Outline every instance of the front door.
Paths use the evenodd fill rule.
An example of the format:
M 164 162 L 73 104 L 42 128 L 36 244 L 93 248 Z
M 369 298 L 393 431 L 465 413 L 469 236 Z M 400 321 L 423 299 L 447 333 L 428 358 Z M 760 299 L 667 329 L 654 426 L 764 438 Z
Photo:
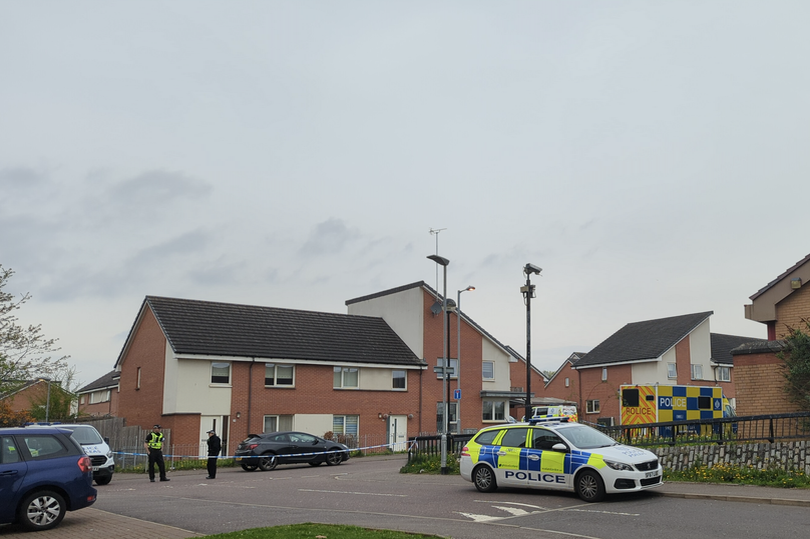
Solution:
M 213 429 L 221 439 L 223 448 L 222 455 L 228 454 L 226 445 L 228 434 L 226 430 L 227 426 L 226 420 L 228 416 L 201 416 L 200 427 L 200 438 L 199 457 L 207 456 L 207 444 L 208 436 L 207 432 Z
M 407 450 L 407 416 L 403 415 L 390 415 L 388 419 L 388 443 L 391 450 L 395 452 L 401 452 Z

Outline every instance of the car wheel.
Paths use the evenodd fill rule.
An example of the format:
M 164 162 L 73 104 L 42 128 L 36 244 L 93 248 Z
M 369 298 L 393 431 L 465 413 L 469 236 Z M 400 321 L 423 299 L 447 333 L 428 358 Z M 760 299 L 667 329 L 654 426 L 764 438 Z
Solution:
M 267 453 L 259 457 L 258 467 L 263 471 L 270 471 L 276 468 L 278 464 L 278 459 L 275 454 Z
M 603 481 L 597 472 L 590 470 L 585 470 L 576 477 L 576 493 L 584 502 L 598 502 L 604 500 L 606 492 Z
M 112 474 L 108 476 L 101 476 L 95 479 L 96 484 L 101 486 L 106 485 L 110 483 L 112 478 Z
M 473 481 L 477 489 L 481 492 L 491 492 L 497 489 L 497 485 L 494 473 L 492 469 L 485 465 L 480 465 L 473 470 Z
M 326 455 L 326 461 L 327 465 L 331 466 L 340 465 L 343 460 L 342 454 L 337 452 L 331 452 Z
M 255 471 L 258 467 L 258 465 L 254 464 L 241 463 L 241 466 L 243 470 L 253 472 L 251 471 Z
M 322 463 L 320 462 L 309 462 L 309 465 L 315 467 L 319 466 Z
M 66 505 L 62 496 L 55 492 L 44 490 L 43 491 L 35 492 L 26 497 L 20 507 L 18 517 L 19 523 L 25 528 L 32 531 L 39 531 L 51 529 L 60 523 L 64 516 L 66 511 Z

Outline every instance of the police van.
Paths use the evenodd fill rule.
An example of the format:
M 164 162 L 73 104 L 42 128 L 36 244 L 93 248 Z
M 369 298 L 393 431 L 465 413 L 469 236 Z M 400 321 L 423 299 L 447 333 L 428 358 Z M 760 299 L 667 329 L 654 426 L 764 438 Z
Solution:
M 106 485 L 110 483 L 115 470 L 115 464 L 112 452 L 107 442 L 92 425 L 84 424 L 40 423 L 25 426 L 31 428 L 48 426 L 71 431 L 71 437 L 79 443 L 84 451 L 91 458 L 93 478 L 97 485 Z
M 491 492 L 500 487 L 519 487 L 573 491 L 585 502 L 599 502 L 608 494 L 634 492 L 662 486 L 663 470 L 656 455 L 643 449 L 622 445 L 594 428 L 581 424 L 562 420 L 550 421 L 533 420 L 526 423 L 493 426 L 484 428 L 463 448 L 460 463 L 461 476 L 482 492 Z

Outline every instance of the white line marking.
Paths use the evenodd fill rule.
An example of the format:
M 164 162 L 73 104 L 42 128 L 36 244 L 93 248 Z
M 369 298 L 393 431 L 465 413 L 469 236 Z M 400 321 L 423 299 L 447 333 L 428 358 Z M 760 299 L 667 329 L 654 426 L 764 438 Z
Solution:
M 372 496 L 395 497 L 407 497 L 407 495 L 395 494 L 383 494 L 362 492 L 340 491 L 325 490 L 309 489 L 298 489 L 299 491 L 306 492 L 316 492 L 327 493 L 344 494 L 367 495 Z

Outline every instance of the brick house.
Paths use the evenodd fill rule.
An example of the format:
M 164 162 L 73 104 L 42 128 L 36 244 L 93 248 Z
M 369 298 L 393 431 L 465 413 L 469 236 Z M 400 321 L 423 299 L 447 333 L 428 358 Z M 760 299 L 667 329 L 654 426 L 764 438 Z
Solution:
M 732 351 L 736 375 L 736 383 L 739 400 L 737 412 L 741 415 L 775 414 L 799 411 L 799 407 L 788 400 L 783 390 L 785 381 L 781 369 L 782 361 L 776 356 L 783 348 L 782 340 L 789 332 L 789 328 L 806 330 L 803 320 L 810 320 L 810 254 L 788 269 L 750 297 L 752 303 L 745 306 L 745 318 L 763 323 L 767 328 L 768 340 L 745 344 Z
M 72 395 L 61 388 L 61 382 L 54 381 L 49 384 L 48 380 L 42 379 L 37 379 L 18 383 L 11 389 L 0 395 L 0 400 L 5 401 L 11 411 L 15 412 L 30 411 L 41 407 L 43 410 L 48 403 L 48 391 L 55 407 L 55 400 L 59 395 L 62 400 L 72 400 Z M 75 409 L 69 409 L 68 413 L 75 412 Z
M 89 416 L 94 418 L 103 417 L 116 417 L 118 414 L 118 397 L 119 373 L 112 371 L 86 385 L 77 391 L 78 401 L 78 407 L 80 416 Z
M 752 338 L 710 333 L 709 318 L 714 313 L 710 311 L 627 324 L 585 355 L 576 354 L 567 360 L 545 389 L 545 395 L 570 400 L 576 394 L 581 420 L 595 423 L 618 424 L 620 416 L 619 389 L 622 384 L 721 386 L 727 398 L 734 402 L 735 392 L 732 376 L 733 362 L 729 351 Z M 563 381 L 567 378 L 569 382 L 568 388 Z
M 442 297 L 428 285 L 422 281 L 347 301 L 349 314 L 381 317 L 403 339 L 417 356 L 425 359 L 426 367 L 423 402 L 424 421 L 419 425 L 419 432 L 438 432 L 442 423 L 443 387 L 441 376 L 433 372 L 433 366 L 440 366 L 445 338 L 449 348 L 450 365 L 454 370 L 448 383 L 449 427 L 450 432 L 474 432 L 489 424 L 503 423 L 507 420 L 512 402 L 525 396 L 520 388 L 514 388 L 512 367 L 519 364 L 519 356 L 510 348 L 504 345 L 463 312 L 455 308 L 455 302 L 450 300 L 448 322 L 446 326 L 441 315 Z M 460 390 L 462 399 L 455 399 L 455 390 Z M 428 418 L 435 413 L 436 423 Z M 525 368 L 520 379 L 525 380 Z
M 441 364 L 446 329 L 443 316 L 434 310 L 441 297 L 422 281 L 346 302 L 348 315 L 150 296 L 146 296 L 114 367 L 119 377 L 118 414 L 130 424 L 147 428 L 156 423 L 172 430 L 172 444 L 191 452 L 206 440 L 205 432 L 213 427 L 222 437 L 229 455 L 248 433 L 295 429 L 317 434 L 375 435 L 397 444 L 421 432 L 437 432 L 442 423 L 443 395 L 449 395 L 450 409 L 450 430 L 480 429 L 484 424 L 504 422 L 512 394 L 508 368 L 513 356 L 465 314 L 453 311 L 450 315 L 450 364 L 456 370 L 446 387 L 432 368 Z M 457 341 L 459 321 L 462 353 L 460 371 Z M 454 389 L 460 389 L 464 399 L 454 399 Z

